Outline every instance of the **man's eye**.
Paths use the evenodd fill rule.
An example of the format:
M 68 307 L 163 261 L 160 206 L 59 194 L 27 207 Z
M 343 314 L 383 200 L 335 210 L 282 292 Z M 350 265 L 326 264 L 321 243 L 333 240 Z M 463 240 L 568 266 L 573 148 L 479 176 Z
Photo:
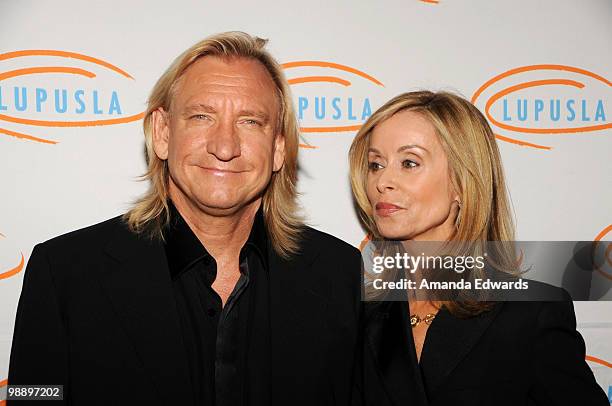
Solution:
M 191 116 L 192 119 L 201 120 L 207 120 L 209 117 L 207 115 L 203 114 L 198 114 Z
M 376 171 L 382 168 L 382 164 L 381 166 L 378 162 L 370 162 L 368 165 L 368 169 L 371 171 Z
M 411 169 L 416 167 L 420 165 L 416 162 L 408 159 L 402 162 L 402 166 L 406 168 Z
M 254 119 L 247 119 L 243 121 L 245 124 L 252 125 L 260 126 L 262 125 L 261 122 L 258 121 Z

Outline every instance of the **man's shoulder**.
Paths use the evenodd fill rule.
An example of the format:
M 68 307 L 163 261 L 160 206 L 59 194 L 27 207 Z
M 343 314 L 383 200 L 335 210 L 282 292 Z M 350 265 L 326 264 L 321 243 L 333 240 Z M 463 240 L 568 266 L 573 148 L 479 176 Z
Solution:
M 294 278 L 301 285 L 305 276 L 316 282 L 315 285 L 322 286 L 318 292 L 336 305 L 338 309 L 343 305 L 352 306 L 360 301 L 360 290 L 362 262 L 360 250 L 337 237 L 311 227 L 305 227 L 302 233 L 300 252 L 289 265 L 285 267 L 287 278 Z M 338 314 L 345 314 L 340 309 Z M 293 266 L 300 262 L 301 266 Z M 356 310 L 351 307 L 351 311 Z
M 306 252 L 306 250 L 316 250 L 325 253 L 333 253 L 333 252 L 345 255 L 360 255 L 359 250 L 350 244 L 332 235 L 309 226 L 304 226 L 302 234 L 302 246 Z
M 116 241 L 123 243 L 129 240 L 131 233 L 120 215 L 107 220 L 57 236 L 35 246 L 29 259 L 27 273 L 38 272 L 36 264 L 46 264 L 52 275 L 57 287 L 61 290 L 66 286 L 75 286 L 76 281 L 88 278 L 101 262 L 110 243 Z M 65 284 L 68 280 L 72 281 L 69 285 Z
M 359 250 L 350 244 L 332 235 L 309 226 L 304 226 L 301 234 L 300 245 L 300 250 L 296 257 L 311 263 L 317 263 L 321 265 L 331 266 L 344 264 L 345 265 L 356 266 L 361 260 L 361 255 Z
M 56 251 L 80 249 L 89 246 L 98 246 L 104 242 L 110 240 L 116 233 L 121 231 L 128 232 L 127 226 L 123 220 L 123 214 L 101 222 L 59 235 L 39 244 L 45 247 L 49 251 Z

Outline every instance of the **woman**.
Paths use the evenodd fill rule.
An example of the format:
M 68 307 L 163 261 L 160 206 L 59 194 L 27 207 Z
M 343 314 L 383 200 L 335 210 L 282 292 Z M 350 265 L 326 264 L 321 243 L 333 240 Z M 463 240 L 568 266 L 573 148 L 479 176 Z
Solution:
M 577 330 L 572 303 L 565 291 L 553 287 L 556 294 L 564 296 L 565 300 L 544 302 L 492 302 L 435 297 L 416 301 L 413 294 L 407 294 L 408 302 L 383 300 L 366 284 L 366 303 L 362 394 L 367 405 L 608 405 L 608 401 L 585 361 L 585 345 Z M 500 156 L 494 136 L 483 115 L 468 101 L 450 93 L 421 91 L 402 94 L 386 103 L 361 128 L 350 149 L 351 183 L 360 216 L 372 239 L 408 242 L 429 241 L 466 242 L 513 241 L 514 234 Z M 500 252 L 498 264 L 501 270 L 510 270 L 517 259 L 507 252 Z

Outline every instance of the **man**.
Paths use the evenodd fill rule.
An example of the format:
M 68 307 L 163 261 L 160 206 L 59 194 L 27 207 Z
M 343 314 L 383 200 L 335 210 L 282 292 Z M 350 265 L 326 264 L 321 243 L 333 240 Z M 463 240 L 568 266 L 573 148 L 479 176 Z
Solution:
M 290 405 L 349 404 L 357 346 L 360 299 L 360 256 L 357 250 L 342 241 L 303 225 L 296 213 L 298 129 L 289 92 L 280 67 L 264 48 L 266 41 L 233 31 L 207 38 L 182 54 L 160 78 L 152 92 L 144 120 L 150 189 L 126 215 L 36 245 L 27 268 L 17 314 L 9 371 L 9 384 L 63 384 L 64 403 L 79 405 Z

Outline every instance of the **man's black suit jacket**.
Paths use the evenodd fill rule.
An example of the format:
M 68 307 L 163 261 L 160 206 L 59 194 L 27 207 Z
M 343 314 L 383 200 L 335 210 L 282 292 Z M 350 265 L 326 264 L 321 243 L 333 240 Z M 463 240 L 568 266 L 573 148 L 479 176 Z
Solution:
M 550 287 L 549 297 L 557 296 L 559 301 L 541 302 L 528 301 L 497 303 L 493 309 L 478 316 L 465 319 L 459 318 L 442 308 L 428 329 L 419 364 L 415 352 L 406 302 L 368 302 L 365 306 L 364 366 L 362 388 L 364 398 L 358 404 L 370 406 L 443 406 L 447 405 L 464 406 L 545 406 L 608 406 L 607 396 L 595 380 L 592 372 L 585 361 L 585 343 L 576 329 L 575 315 L 569 295 L 562 289 Z
M 8 384 L 64 384 L 64 405 L 193 405 L 186 354 L 181 342 L 180 328 L 163 243 L 130 232 L 118 217 L 56 238 L 35 246 L 27 267 L 17 313 L 9 369 Z M 334 237 L 307 227 L 301 245 L 301 253 L 286 261 L 268 247 L 270 274 L 270 297 L 272 400 L 275 405 L 346 405 L 350 403 L 353 373 L 358 345 L 360 302 L 360 274 L 361 258 L 358 250 Z

